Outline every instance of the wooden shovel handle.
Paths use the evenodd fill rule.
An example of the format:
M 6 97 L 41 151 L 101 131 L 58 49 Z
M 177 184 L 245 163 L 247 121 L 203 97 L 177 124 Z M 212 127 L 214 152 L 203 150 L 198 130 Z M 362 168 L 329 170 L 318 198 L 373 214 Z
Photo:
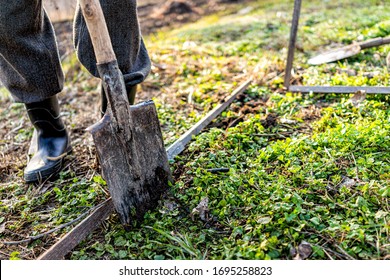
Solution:
M 380 38 L 376 38 L 359 43 L 360 48 L 363 49 L 369 48 L 386 44 L 389 44 L 390 42 L 390 37 L 384 37 L 386 38 L 378 37 Z
M 98 64 L 103 64 L 111 62 L 117 60 L 114 52 L 104 16 L 101 7 L 99 0 L 79 0 L 81 10 L 84 16 L 91 39 L 93 45 L 96 58 Z

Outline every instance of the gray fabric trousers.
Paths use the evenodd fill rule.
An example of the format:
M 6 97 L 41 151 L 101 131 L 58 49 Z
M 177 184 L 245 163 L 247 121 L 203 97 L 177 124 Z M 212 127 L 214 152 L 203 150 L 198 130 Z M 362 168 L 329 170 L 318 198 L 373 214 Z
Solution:
M 52 96 L 62 91 L 64 82 L 64 76 L 62 71 L 53 27 L 42 5 L 42 0 L 0 0 L 0 80 L 11 93 L 16 102 L 28 103 L 39 102 Z M 136 0 L 100 0 L 112 41 L 113 47 L 116 54 L 119 66 L 123 74 L 126 85 L 133 85 L 141 83 L 149 73 L 151 64 L 149 57 L 141 36 L 137 15 L 137 5 Z M 91 74 L 98 77 L 94 53 L 86 25 L 80 10 L 77 9 L 74 22 L 74 43 L 78 58 Z

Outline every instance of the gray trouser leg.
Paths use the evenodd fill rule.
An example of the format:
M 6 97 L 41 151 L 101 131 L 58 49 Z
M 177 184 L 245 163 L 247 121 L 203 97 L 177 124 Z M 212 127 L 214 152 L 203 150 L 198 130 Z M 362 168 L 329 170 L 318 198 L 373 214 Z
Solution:
M 0 80 L 9 90 L 16 101 L 26 103 L 39 102 L 61 91 L 63 87 L 64 78 L 61 68 L 54 34 L 52 26 L 42 7 L 42 0 L 0 0 Z M 119 65 L 124 77 L 126 85 L 133 85 L 141 83 L 150 72 L 150 60 L 141 37 L 137 16 L 136 0 L 100 0 L 102 5 L 110 34 Z M 79 60 L 94 76 L 98 76 L 96 68 L 94 54 L 87 29 L 83 18 L 79 10 L 76 13 L 74 29 L 74 42 Z
M 125 82 L 127 86 L 138 84 L 142 82 L 150 72 L 151 65 L 149 57 L 141 36 L 137 15 L 137 0 L 122 0 L 118 1 L 106 0 L 100 0 L 110 35 L 114 51 L 117 57 L 119 67 L 123 74 Z M 74 42 L 78 57 L 80 61 L 90 72 L 93 76 L 98 77 L 95 58 L 90 39 L 84 19 L 81 14 L 80 9 L 77 9 L 74 24 Z
M 63 86 L 63 74 L 61 69 L 53 28 L 47 16 L 42 7 L 42 0 L 0 0 L 0 80 L 9 90 L 16 101 L 27 103 L 37 102 L 47 98 L 61 91 Z

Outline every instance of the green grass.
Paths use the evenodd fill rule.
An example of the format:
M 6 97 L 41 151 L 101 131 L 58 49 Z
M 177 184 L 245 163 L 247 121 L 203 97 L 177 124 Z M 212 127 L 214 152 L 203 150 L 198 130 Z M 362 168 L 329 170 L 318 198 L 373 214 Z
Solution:
M 241 8 L 210 17 L 169 32 L 159 33 L 145 39 L 154 64 L 165 65 L 165 69 L 154 68 L 146 84 L 160 89 L 162 94 L 155 98 L 166 144 L 170 144 L 215 106 L 225 96 L 250 75 L 256 81 L 245 94 L 217 119 L 215 127 L 206 130 L 195 138 L 183 155 L 178 156 L 171 164 L 176 180 L 155 210 L 147 213 L 143 222 L 127 233 L 121 226 L 116 216 L 104 223 L 104 229 L 88 237 L 67 257 L 71 259 L 293 259 L 295 250 L 303 242 L 308 242 L 313 250 L 308 259 L 388 259 L 390 254 L 389 213 L 390 181 L 390 109 L 388 96 L 371 95 L 356 106 L 350 101 L 351 95 L 294 94 L 282 91 L 284 68 L 292 10 L 292 1 L 259 1 L 251 4 L 252 10 L 245 14 L 237 13 Z M 383 1 L 318 1 L 304 1 L 296 55 L 294 80 L 306 85 L 388 85 L 389 74 L 384 61 L 390 46 L 368 49 L 349 59 L 316 67 L 307 65 L 307 60 L 318 51 L 354 41 L 390 35 L 389 21 L 390 7 Z M 7 228 L 14 231 L 30 228 L 30 236 L 69 221 L 106 198 L 105 183 L 98 174 L 81 177 L 64 172 L 53 188 L 41 196 L 36 196 L 32 187 L 16 184 L 0 187 L 2 202 L 0 208 L 6 217 L 21 216 L 15 221 L 8 221 Z M 208 198 L 208 212 L 205 219 L 192 212 L 204 198 Z M 209 169 L 229 167 L 229 172 L 214 174 Z M 28 245 L 33 250 L 43 245 L 43 239 Z M 77 82 L 90 86 L 85 77 L 79 76 Z M 44 215 L 39 215 L 40 208 L 51 209 Z M 16 250 L 11 257 L 21 257 Z M 57 236 L 68 231 L 70 227 L 62 230 Z M 8 220 L 0 218 L 0 225 Z
M 189 149 L 200 153 L 186 165 L 194 177 L 194 186 L 185 190 L 185 196 L 198 197 L 209 196 L 213 216 L 217 217 L 231 233 L 225 240 L 225 246 L 229 246 L 232 258 L 278 258 L 287 256 L 291 247 L 305 240 L 313 244 L 316 251 L 312 258 L 324 258 L 324 251 L 321 247 L 324 242 L 329 246 L 340 246 L 355 258 L 380 258 L 388 237 L 388 200 L 390 188 L 389 177 L 390 168 L 388 162 L 390 140 L 389 135 L 389 113 L 384 104 L 379 102 L 368 102 L 356 111 L 351 106 L 344 103 L 325 110 L 324 115 L 320 121 L 314 123 L 315 132 L 310 136 L 304 134 L 271 143 L 261 136 L 254 136 L 268 131 L 261 126 L 259 120 L 254 117 L 234 128 L 227 131 L 214 130 L 202 135 Z M 222 177 L 203 173 L 204 169 L 217 166 L 231 166 L 231 173 Z M 344 187 L 341 183 L 343 176 L 350 178 L 357 178 L 353 186 Z M 215 257 L 225 256 L 220 250 Z M 361 114 L 366 110 L 370 110 L 371 114 Z M 237 241 L 237 231 L 240 237 Z

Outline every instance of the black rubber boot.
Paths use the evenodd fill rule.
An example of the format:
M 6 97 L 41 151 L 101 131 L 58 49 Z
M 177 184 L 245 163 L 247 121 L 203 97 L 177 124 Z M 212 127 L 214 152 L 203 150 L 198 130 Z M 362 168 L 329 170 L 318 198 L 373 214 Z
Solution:
M 29 104 L 25 104 L 29 118 L 35 129 L 37 134 L 37 142 L 32 144 L 36 146 L 34 155 L 28 163 L 24 173 L 24 178 L 27 183 L 41 181 L 57 174 L 61 170 L 65 156 L 71 151 L 70 139 L 63 123 L 60 117 L 59 105 L 56 95 L 43 101 Z
M 129 102 L 130 105 L 133 105 L 135 101 L 135 98 L 137 90 L 137 85 L 132 85 L 134 86 L 126 86 L 127 95 Z M 103 86 L 101 86 L 101 107 L 100 105 L 101 116 L 103 117 L 107 108 L 108 103 L 107 100 Z

